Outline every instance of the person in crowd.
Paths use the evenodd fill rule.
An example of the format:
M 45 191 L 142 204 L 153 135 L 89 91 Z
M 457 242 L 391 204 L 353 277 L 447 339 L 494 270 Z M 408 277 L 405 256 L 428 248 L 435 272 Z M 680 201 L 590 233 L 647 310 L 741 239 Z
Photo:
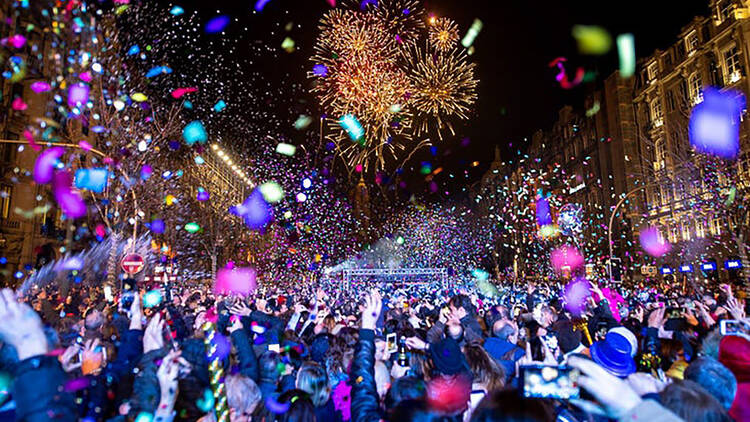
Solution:
M 0 415 L 23 421 L 216 421 L 214 392 L 224 391 L 228 417 L 231 422 L 276 421 L 526 421 L 585 420 L 750 421 L 750 321 L 746 317 L 746 304 L 725 286 L 688 292 L 670 286 L 641 289 L 591 284 L 593 297 L 573 312 L 561 282 L 537 280 L 525 286 L 511 282 L 498 284 L 494 293 L 483 293 L 469 284 L 441 290 L 429 286 L 364 283 L 346 290 L 333 283 L 262 283 L 250 294 L 217 293 L 205 284 L 187 282 L 169 287 L 140 285 L 130 300 L 115 289 L 105 298 L 102 286 L 82 284 L 61 293 L 54 285 L 32 288 L 20 299 L 10 290 L 0 291 L 0 372 L 7 374 L 7 386 L 0 398 Z M 571 397 L 562 397 L 559 391 L 527 388 L 529 366 L 568 371 L 581 390 Z M 723 320 L 735 320 L 733 332 L 720 329 Z M 217 367 L 225 372 L 218 385 L 214 376 Z

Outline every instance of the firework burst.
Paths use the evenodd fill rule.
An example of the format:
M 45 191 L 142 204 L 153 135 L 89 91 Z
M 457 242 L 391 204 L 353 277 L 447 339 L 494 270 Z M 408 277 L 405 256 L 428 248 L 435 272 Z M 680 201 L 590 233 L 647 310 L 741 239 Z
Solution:
M 429 132 L 433 123 L 439 137 L 442 138 L 441 131 L 447 128 L 454 135 L 454 130 L 449 118 L 455 116 L 461 119 L 467 119 L 467 115 L 477 98 L 476 88 L 478 82 L 475 78 L 474 73 L 475 64 L 467 62 L 464 51 L 442 52 L 432 51 L 428 48 L 412 47 L 407 53 L 409 57 L 409 79 L 412 86 L 411 103 L 415 111 L 414 116 L 416 122 L 414 130 L 417 135 Z
M 314 81 L 312 90 L 328 117 L 328 138 L 334 143 L 339 154 L 351 168 L 367 169 L 374 161 L 377 170 L 382 170 L 401 154 L 425 145 L 429 140 L 415 140 L 413 135 L 421 135 L 448 128 L 453 134 L 453 128 L 448 119 L 454 117 L 465 119 L 476 97 L 473 65 L 467 64 L 465 55 L 457 51 L 458 30 L 454 22 L 446 18 L 438 19 L 429 31 L 425 26 L 425 13 L 418 0 L 345 0 L 343 8 L 329 11 L 320 22 L 320 33 L 315 48 L 315 54 L 311 59 L 315 65 L 309 75 Z M 364 135 L 354 141 L 338 124 L 343 115 L 353 115 L 361 123 Z M 417 41 L 427 43 L 431 36 L 437 40 L 429 50 L 438 52 L 434 57 L 417 49 Z M 431 124 L 430 119 L 438 119 L 436 124 Z M 419 127 L 413 125 L 418 119 Z
M 429 40 L 432 46 L 437 50 L 441 52 L 447 52 L 455 47 L 459 38 L 459 34 L 458 27 L 454 21 L 448 18 L 438 18 L 431 22 L 428 28 L 429 36 Z

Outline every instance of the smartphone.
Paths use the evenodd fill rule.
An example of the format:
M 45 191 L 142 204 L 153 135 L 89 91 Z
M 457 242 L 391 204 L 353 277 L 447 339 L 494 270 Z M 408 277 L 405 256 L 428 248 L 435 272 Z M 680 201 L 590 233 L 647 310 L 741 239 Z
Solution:
M 565 366 L 533 365 L 521 366 L 521 374 L 523 382 L 523 393 L 525 397 L 536 398 L 551 398 L 563 400 L 580 397 L 580 388 L 577 382 L 580 372 L 576 369 Z
M 730 335 L 734 335 L 744 333 L 743 326 L 741 321 L 735 320 L 720 320 L 720 332 L 722 336 Z
M 280 345 L 278 344 L 269 344 L 268 349 L 269 351 L 277 353 L 280 353 Z
M 103 291 L 105 298 L 105 300 L 110 303 L 114 301 L 114 297 L 112 293 L 112 287 L 108 285 L 103 286 Z
M 386 335 L 387 351 L 389 353 L 395 353 L 398 351 L 397 338 L 397 334 L 395 333 L 391 333 Z
M 665 317 L 668 319 L 681 319 L 684 313 L 684 309 L 681 307 L 670 307 L 665 310 Z
M 132 305 L 135 296 L 136 280 L 131 278 L 127 278 L 122 280 L 121 289 L 121 300 L 120 298 L 122 309 L 129 310 Z

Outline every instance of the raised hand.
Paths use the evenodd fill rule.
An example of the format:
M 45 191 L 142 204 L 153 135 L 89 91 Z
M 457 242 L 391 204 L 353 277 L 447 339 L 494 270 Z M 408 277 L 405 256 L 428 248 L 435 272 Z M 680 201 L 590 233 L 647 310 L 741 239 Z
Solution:
M 361 328 L 374 330 L 382 308 L 382 299 L 380 293 L 376 290 L 372 290 L 369 295 L 366 296 L 365 301 L 365 305 L 362 316 Z
M 0 294 L 0 338 L 15 348 L 20 360 L 47 353 L 48 349 L 47 341 L 43 331 L 42 321 L 33 309 L 26 304 L 18 302 L 13 291 L 9 289 L 3 289 Z
M 251 314 L 251 310 L 246 304 L 244 301 L 240 301 L 229 308 L 230 312 L 234 315 L 244 316 L 248 316 Z
M 59 359 L 62 367 L 65 372 L 71 372 L 78 368 L 80 368 L 82 364 L 81 362 L 73 362 L 73 360 L 78 354 L 81 350 L 80 344 L 74 343 L 66 349 L 62 354 Z
M 162 334 L 163 332 L 164 322 L 161 318 L 161 316 L 158 312 L 149 322 L 145 330 L 143 340 L 144 350 L 144 354 L 154 350 L 160 349 L 164 347 L 164 338 Z
M 177 350 L 172 350 L 166 355 L 156 373 L 159 384 L 161 396 L 159 407 L 155 416 L 163 416 L 170 415 L 174 407 L 178 391 L 178 377 L 180 370 L 180 364 L 179 360 L 181 351 Z
M 640 404 L 643 399 L 629 386 L 627 382 L 611 374 L 594 362 L 587 359 L 572 356 L 568 361 L 568 365 L 579 370 L 582 374 L 578 379 L 578 384 L 592 395 L 598 401 L 599 405 L 583 400 L 571 400 L 572 403 L 592 413 L 602 414 L 614 419 L 618 419 Z
M 655 328 L 660 328 L 664 325 L 665 320 L 664 316 L 666 308 L 658 308 L 652 311 L 648 318 L 648 327 Z
M 132 330 L 143 330 L 143 313 L 141 299 L 140 294 L 135 293 L 132 303 L 130 307 L 130 324 L 129 328 Z
M 81 354 L 81 370 L 83 375 L 96 374 L 101 370 L 104 363 L 104 358 L 102 353 L 99 338 L 86 341 L 86 342 Z

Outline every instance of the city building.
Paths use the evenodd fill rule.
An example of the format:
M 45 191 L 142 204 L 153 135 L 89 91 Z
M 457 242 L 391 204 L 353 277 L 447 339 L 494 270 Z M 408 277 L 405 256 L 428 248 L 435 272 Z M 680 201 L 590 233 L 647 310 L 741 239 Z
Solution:
M 711 15 L 707 17 L 696 17 L 679 32 L 675 43 L 640 60 L 635 79 L 633 107 L 636 118 L 636 136 L 641 154 L 642 177 L 645 184 L 646 224 L 658 227 L 661 233 L 673 246 L 670 254 L 652 262 L 654 266 L 675 268 L 684 263 L 694 263 L 714 259 L 722 266 L 724 261 L 742 254 L 743 242 L 737 242 L 737 235 L 746 240 L 748 226 L 743 223 L 734 228 L 727 219 L 695 207 L 695 198 L 705 197 L 707 186 L 699 180 L 702 173 L 694 174 L 689 170 L 702 168 L 701 155 L 695 154 L 690 145 L 688 126 L 691 109 L 702 102 L 704 87 L 711 86 L 726 92 L 730 90 L 741 92 L 747 98 L 750 88 L 747 72 L 750 65 L 750 2 L 743 0 L 712 0 L 709 5 Z M 748 160 L 750 127 L 745 117 L 740 128 L 741 154 L 736 164 L 736 183 L 747 183 L 750 169 Z

